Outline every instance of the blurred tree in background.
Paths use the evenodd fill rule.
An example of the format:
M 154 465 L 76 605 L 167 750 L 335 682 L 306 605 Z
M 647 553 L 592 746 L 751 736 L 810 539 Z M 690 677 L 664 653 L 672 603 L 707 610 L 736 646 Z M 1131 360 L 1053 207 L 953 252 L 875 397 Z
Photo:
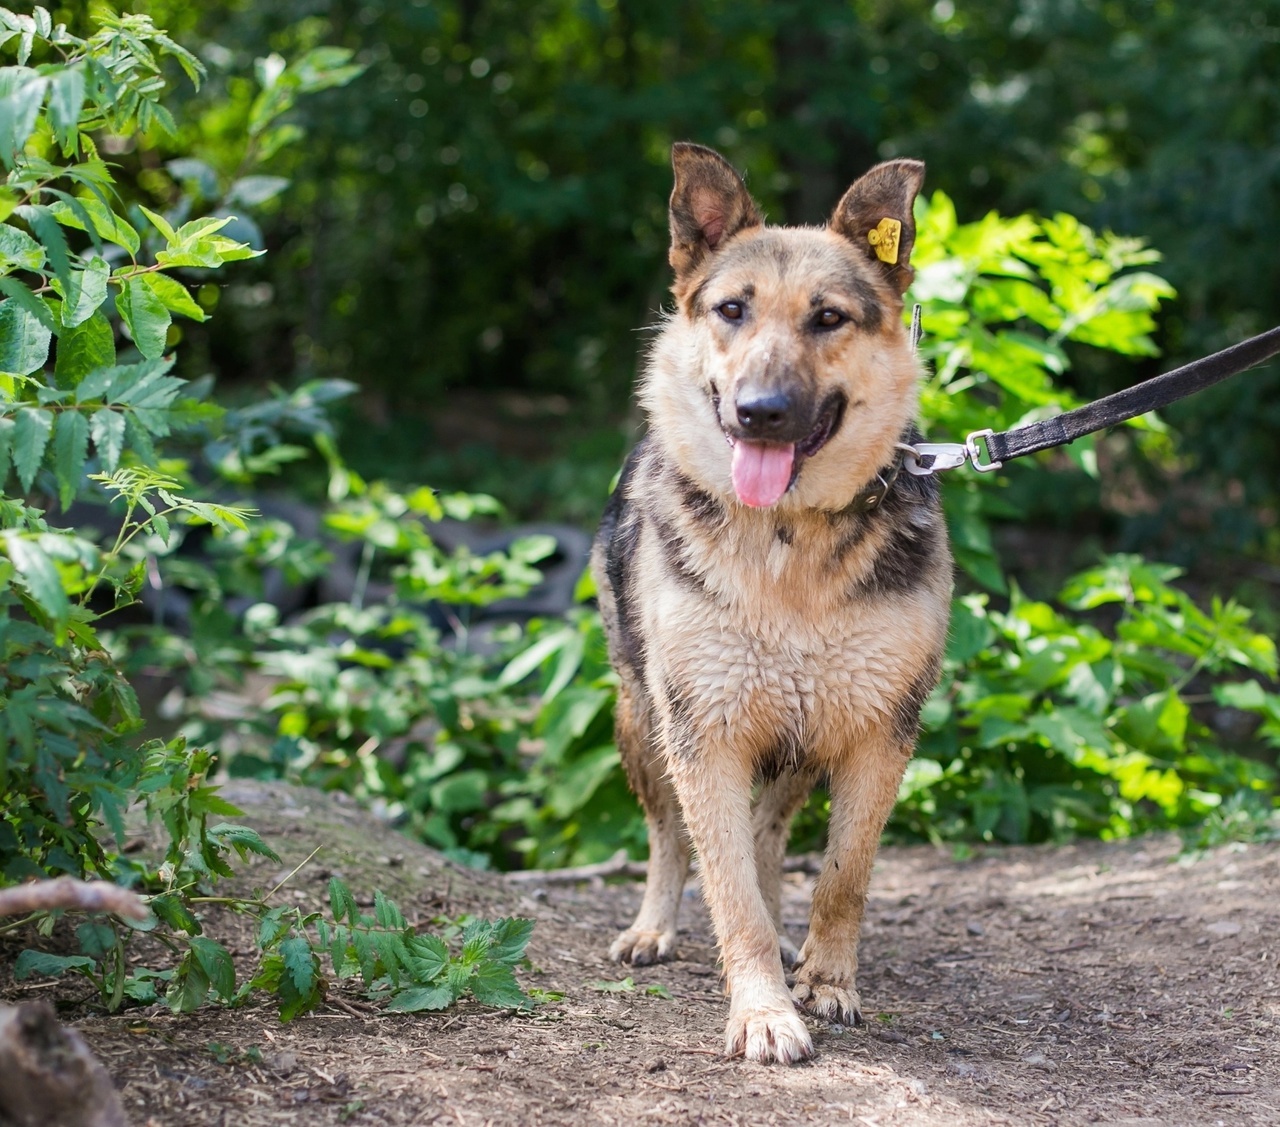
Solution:
M 215 5 L 132 0 L 202 54 L 212 78 L 188 109 L 180 149 L 199 153 L 220 179 L 207 193 L 223 192 L 245 154 L 229 142 L 252 112 L 252 71 L 320 44 L 348 46 L 368 69 L 353 85 L 308 99 L 293 111 L 309 142 L 279 159 L 295 187 L 269 205 L 256 281 L 237 283 L 189 363 L 212 365 L 224 379 L 355 378 L 366 391 L 364 421 L 380 433 L 363 444 L 369 456 L 422 459 L 457 439 L 443 392 L 510 392 L 592 427 L 624 413 L 642 339 L 633 330 L 654 318 L 664 298 L 669 142 L 688 137 L 717 146 L 742 168 L 774 221 L 817 222 L 846 184 L 875 160 L 902 152 L 922 157 L 962 214 L 1068 211 L 1095 227 L 1149 238 L 1181 298 L 1163 319 L 1159 340 L 1169 361 L 1187 360 L 1280 320 L 1280 0 L 1226 0 L 1209 8 L 1183 0 L 850 0 L 715 0 L 679 5 L 649 0 L 241 0 Z M 1215 530 L 1237 546 L 1271 535 L 1280 465 L 1268 435 L 1280 418 L 1274 365 L 1170 413 L 1188 437 L 1186 457 L 1234 486 Z M 1154 373 L 1157 364 L 1096 366 L 1081 358 L 1072 379 L 1089 396 Z M 137 188 L 155 203 L 176 192 L 156 154 L 141 154 Z M 625 444 L 614 427 L 578 460 L 610 464 Z M 1169 515 L 1155 508 L 1134 530 L 1149 543 Z M 529 426 L 524 454 L 547 455 L 543 429 Z M 434 476 L 467 471 L 431 461 Z M 518 507 L 538 508 L 533 495 L 511 497 Z

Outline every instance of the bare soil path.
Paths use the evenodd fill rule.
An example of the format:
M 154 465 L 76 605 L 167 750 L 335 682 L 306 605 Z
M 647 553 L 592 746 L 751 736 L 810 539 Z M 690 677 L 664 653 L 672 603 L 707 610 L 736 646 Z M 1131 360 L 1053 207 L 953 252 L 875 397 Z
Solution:
M 283 787 L 235 784 L 228 794 L 274 842 L 290 868 L 323 843 L 327 848 L 288 886 L 300 903 L 320 905 L 332 870 L 361 890 L 383 887 L 411 917 L 520 914 L 538 918 L 522 984 L 565 995 L 524 1015 L 467 1004 L 441 1014 L 384 1016 L 343 985 L 320 1011 L 283 1027 L 264 1004 L 175 1017 L 159 1006 L 105 1017 L 80 1004 L 63 1009 L 110 1070 L 137 1125 L 244 1127 L 273 1125 L 546 1124 L 860 1124 L 864 1127 L 962 1127 L 999 1124 L 1205 1127 L 1280 1124 L 1280 845 L 1226 847 L 1180 862 L 1176 839 L 986 850 L 963 862 L 928 847 L 885 850 L 877 866 L 862 944 L 861 989 L 869 1025 L 850 1030 L 812 1022 L 818 1057 L 800 1067 L 758 1066 L 719 1056 L 725 1011 L 708 923 L 695 887 L 686 894 L 679 962 L 627 972 L 607 962 L 605 948 L 638 904 L 638 884 L 521 885 L 452 866 L 339 800 Z M 10 1000 L 56 993 L 9 977 L 21 941 L 10 937 L 0 948 L 0 997 Z M 796 941 L 802 940 L 812 878 L 796 874 L 787 884 L 786 919 Z M 206 930 L 233 943 L 249 970 L 252 943 L 236 918 L 210 915 Z M 635 991 L 609 994 L 593 985 L 631 974 Z M 258 882 L 273 880 L 275 865 L 257 871 Z M 645 994 L 656 983 L 671 997 Z

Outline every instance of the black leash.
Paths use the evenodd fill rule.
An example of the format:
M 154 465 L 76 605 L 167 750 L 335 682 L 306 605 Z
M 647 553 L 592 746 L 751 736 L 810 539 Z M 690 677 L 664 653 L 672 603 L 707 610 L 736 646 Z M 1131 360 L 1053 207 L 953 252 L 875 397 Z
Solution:
M 903 468 L 914 475 L 926 475 L 958 467 L 968 461 L 980 472 L 997 471 L 1006 461 L 1070 442 L 1180 400 L 1280 354 L 1280 325 L 1238 344 L 1111 395 L 1046 420 L 1000 432 L 985 429 L 968 435 L 963 445 L 921 443 L 899 446 L 905 455 Z M 918 312 L 912 326 L 913 346 L 918 338 Z M 979 442 L 985 443 L 987 461 L 983 462 Z

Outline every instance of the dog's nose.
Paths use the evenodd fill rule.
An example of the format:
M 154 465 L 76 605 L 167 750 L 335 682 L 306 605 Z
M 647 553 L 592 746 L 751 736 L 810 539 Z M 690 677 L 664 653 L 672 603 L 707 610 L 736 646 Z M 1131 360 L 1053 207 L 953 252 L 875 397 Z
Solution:
M 774 437 L 787 426 L 793 405 L 791 396 L 782 391 L 748 392 L 735 403 L 738 422 L 749 437 L 763 439 Z

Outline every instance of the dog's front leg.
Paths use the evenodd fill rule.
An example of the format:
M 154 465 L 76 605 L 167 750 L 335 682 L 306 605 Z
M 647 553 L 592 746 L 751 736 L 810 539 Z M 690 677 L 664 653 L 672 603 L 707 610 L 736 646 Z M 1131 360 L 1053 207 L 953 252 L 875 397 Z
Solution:
M 670 774 L 699 858 L 703 895 L 712 915 L 731 1001 L 726 1037 L 726 1053 L 757 1061 L 790 1063 L 812 1056 L 812 1041 L 788 991 L 783 974 L 777 933 L 757 881 L 751 813 L 751 766 L 742 755 L 714 741 L 692 741 L 686 732 L 677 743 L 668 742 Z
M 812 904 L 809 934 L 801 950 L 793 997 L 808 1011 L 818 1017 L 848 1025 L 861 1022 L 860 999 L 856 986 L 859 935 L 871 872 L 881 832 L 894 805 L 899 785 L 913 748 L 887 732 L 876 733 L 832 767 L 830 774 L 831 811 L 824 867 L 816 885 Z
M 810 771 L 785 771 L 781 776 L 763 785 L 753 811 L 753 828 L 756 864 L 759 886 L 777 932 L 784 966 L 794 966 L 799 956 L 798 949 L 786 934 L 782 921 L 781 904 L 781 879 L 792 819 L 812 791 L 815 779 Z

